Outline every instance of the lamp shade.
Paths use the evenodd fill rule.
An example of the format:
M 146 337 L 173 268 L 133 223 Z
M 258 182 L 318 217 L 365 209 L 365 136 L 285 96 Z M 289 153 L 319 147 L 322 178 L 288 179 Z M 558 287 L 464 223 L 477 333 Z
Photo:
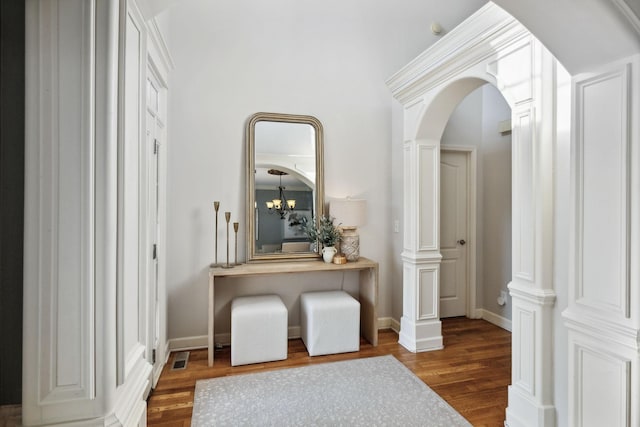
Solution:
M 335 224 L 345 227 L 358 227 L 366 224 L 366 200 L 362 199 L 353 199 L 348 198 L 344 199 L 332 199 L 329 204 L 329 214 L 335 218 Z

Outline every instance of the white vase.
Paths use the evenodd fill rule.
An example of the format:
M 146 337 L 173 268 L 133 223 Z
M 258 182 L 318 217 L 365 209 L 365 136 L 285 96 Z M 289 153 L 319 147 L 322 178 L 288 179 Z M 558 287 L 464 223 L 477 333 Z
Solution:
M 329 247 L 324 247 L 322 250 L 322 254 L 324 262 L 329 263 L 331 263 L 337 251 L 335 247 L 331 246 L 327 246 Z

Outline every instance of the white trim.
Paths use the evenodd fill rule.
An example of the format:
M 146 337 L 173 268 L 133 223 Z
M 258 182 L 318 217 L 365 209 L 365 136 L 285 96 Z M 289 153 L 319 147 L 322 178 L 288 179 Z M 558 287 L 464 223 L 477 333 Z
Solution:
M 155 17 L 148 21 L 147 22 L 148 36 L 152 42 L 149 46 L 149 51 L 153 53 L 161 62 L 163 69 L 163 75 L 166 76 L 168 72 L 174 69 L 175 65 L 164 37 L 158 26 L 156 17 Z
M 106 420 L 114 416 L 123 426 L 144 425 L 144 418 L 146 415 L 146 404 L 144 397 L 150 385 L 149 380 L 152 369 L 152 367 L 145 359 L 139 359 L 138 362 L 124 384 L 118 387 L 116 394 L 116 401 L 112 413 L 107 415 Z
M 167 345 L 169 352 L 199 349 L 208 347 L 208 335 L 203 335 L 201 336 L 186 337 L 170 339 L 167 341 Z
M 512 332 L 512 321 L 506 318 L 485 309 L 479 309 L 480 314 L 482 319 L 497 326 L 510 332 Z
M 124 371 L 124 374 L 125 380 L 131 372 L 138 363 L 139 360 L 144 358 L 145 346 L 138 342 L 134 346 L 129 352 L 130 353 L 126 355 Z
M 399 333 L 400 327 L 400 322 L 397 320 L 391 317 L 385 317 L 383 318 L 379 318 L 378 321 L 378 330 L 386 330 L 390 329 L 396 332 L 397 333 Z
M 477 269 L 477 161 L 477 148 L 472 146 L 450 145 L 440 145 L 440 151 L 463 152 L 467 154 L 467 231 L 468 235 L 467 240 L 467 267 L 466 302 L 465 312 L 467 317 L 472 318 L 477 314 L 476 298 L 477 286 L 476 267 Z M 440 190 L 442 184 L 440 181 Z
M 627 3 L 625 0 L 611 0 L 627 18 L 633 26 L 636 31 L 640 34 L 640 17 L 636 13 Z M 634 1 L 630 0 L 628 1 Z
M 200 349 L 208 347 L 208 338 L 206 334 L 201 336 L 186 337 L 169 339 L 166 346 L 166 358 L 165 363 L 169 360 L 169 352 Z M 378 330 L 392 329 L 398 334 L 400 329 L 400 322 L 390 317 L 378 318 Z M 231 337 L 231 333 L 220 333 L 215 335 L 214 343 L 226 346 L 230 345 Z M 288 326 L 288 339 L 296 339 L 301 337 L 300 326 Z
M 523 300 L 541 307 L 548 306 L 553 306 L 556 300 L 556 292 L 552 289 L 541 289 L 519 284 L 515 282 L 510 282 L 507 286 L 511 296 L 520 298 Z
M 531 33 L 512 16 L 491 2 L 488 3 L 452 30 L 444 37 L 427 49 L 386 81 L 387 85 L 391 90 L 394 97 L 405 105 L 442 83 L 453 78 L 462 70 L 470 68 L 524 37 L 528 37 Z
M 152 362 L 152 351 L 156 350 L 156 360 L 154 365 L 152 381 L 154 388 L 169 355 L 166 333 L 166 297 L 166 190 L 166 164 L 168 152 L 168 133 L 166 127 L 168 110 L 167 106 L 168 94 L 168 70 L 164 50 L 156 48 L 157 41 L 153 36 L 152 32 L 157 30 L 156 26 L 151 27 L 147 21 L 148 34 L 147 53 L 147 66 L 144 81 L 145 89 L 149 80 L 157 87 L 157 111 L 153 111 L 153 118 L 145 121 L 144 138 L 143 143 L 145 147 L 144 153 L 147 157 L 147 194 L 148 206 L 147 217 L 152 224 L 145 224 L 145 230 L 148 235 L 147 247 L 150 251 L 146 259 L 149 276 L 149 284 L 154 284 L 152 277 L 157 267 L 155 289 L 149 288 L 149 295 L 155 297 L 147 301 L 149 306 L 147 332 L 148 360 Z M 148 137 L 151 126 L 157 130 L 153 136 L 158 145 L 155 154 L 149 143 Z M 147 102 L 148 94 L 145 90 L 145 118 L 151 111 Z M 154 244 L 156 244 L 156 261 L 150 255 Z M 159 322 L 156 326 L 156 310 L 159 311 Z M 157 201 L 154 197 L 157 184 Z M 148 123 L 151 119 L 155 123 Z M 158 342 L 154 341 L 157 335 Z
M 619 345 L 625 346 L 634 351 L 640 350 L 640 335 L 636 327 L 606 321 L 609 319 L 596 316 L 590 313 L 577 312 L 571 309 L 567 309 L 562 312 L 564 324 L 568 329 L 597 340 L 608 340 Z
M 147 240 L 146 231 L 143 226 L 147 212 L 146 193 L 147 187 L 145 147 L 146 115 L 146 53 L 147 31 L 143 16 L 134 0 L 122 0 L 120 14 L 118 112 L 118 175 L 117 180 L 118 206 L 118 234 L 116 295 L 117 329 L 116 339 L 117 369 L 117 385 L 123 385 L 126 381 L 131 362 L 127 353 L 135 350 L 126 348 L 126 332 L 131 326 L 125 323 L 127 314 L 125 310 L 127 289 L 131 286 L 137 286 L 137 331 L 135 347 L 142 345 L 146 350 L 146 326 L 148 321 L 146 312 L 148 295 L 147 288 Z M 135 54 L 138 65 L 135 84 L 132 80 L 127 80 L 128 67 L 127 60 L 131 58 L 127 52 L 130 36 L 137 36 L 137 51 L 128 53 Z M 135 221 L 136 239 L 136 253 L 134 254 L 128 249 L 125 228 L 129 225 L 128 221 Z M 137 258 L 137 276 L 134 281 L 125 276 L 125 264 L 132 262 L 133 255 Z M 136 104 L 132 111 L 126 110 L 133 105 L 127 105 L 127 95 L 130 90 L 129 85 L 136 89 Z M 137 203 L 127 205 L 126 189 L 137 187 Z M 136 141 L 127 141 L 127 127 L 129 122 L 137 124 Z M 136 182 L 125 182 L 128 168 L 135 174 Z M 129 150 L 137 152 L 134 160 L 128 154 Z M 135 218 L 128 217 L 128 213 L 135 214 Z M 130 28 L 135 30 L 128 34 Z M 124 283 L 129 279 L 132 283 Z M 135 147 L 128 145 L 135 143 Z

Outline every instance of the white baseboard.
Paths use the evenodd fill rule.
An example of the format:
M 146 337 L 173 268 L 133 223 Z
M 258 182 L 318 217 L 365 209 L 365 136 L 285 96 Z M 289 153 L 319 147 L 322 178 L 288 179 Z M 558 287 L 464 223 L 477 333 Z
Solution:
M 387 317 L 383 318 L 379 318 L 378 321 L 378 328 L 379 330 L 390 329 L 391 327 L 391 323 L 392 319 L 390 317 Z
M 512 330 L 512 321 L 494 313 L 484 309 L 479 309 L 482 313 L 481 318 L 495 325 L 511 332 Z
M 387 317 L 383 318 L 379 318 L 378 321 L 378 328 L 379 330 L 390 329 L 397 333 L 399 333 L 400 329 L 400 322 L 397 320 L 391 317 Z
M 469 317 L 472 319 L 482 319 L 484 309 L 473 309 L 471 310 L 471 314 Z
M 167 360 L 170 352 L 175 351 L 182 351 L 200 349 L 208 347 L 208 337 L 204 335 L 202 336 L 198 336 L 170 339 L 167 343 Z M 398 333 L 400 329 L 400 322 L 390 317 L 378 318 L 378 330 L 391 329 Z M 227 333 L 215 334 L 214 343 L 226 346 L 230 345 L 231 339 L 231 334 Z M 290 326 L 288 329 L 288 339 L 301 338 L 300 326 Z
M 203 348 L 207 348 L 208 344 L 208 337 L 205 335 L 201 336 L 189 337 L 170 339 L 167 341 L 169 351 L 180 351 L 198 349 Z

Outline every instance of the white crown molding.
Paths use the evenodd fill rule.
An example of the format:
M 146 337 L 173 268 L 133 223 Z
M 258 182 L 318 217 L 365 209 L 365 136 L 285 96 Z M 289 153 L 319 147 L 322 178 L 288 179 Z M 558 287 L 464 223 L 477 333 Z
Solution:
M 391 90 L 394 97 L 404 104 L 409 103 L 429 89 L 446 80 L 460 70 L 468 68 L 472 65 L 481 61 L 502 48 L 530 34 L 522 24 L 502 9 L 490 1 L 475 13 L 404 67 L 388 79 L 386 83 Z

